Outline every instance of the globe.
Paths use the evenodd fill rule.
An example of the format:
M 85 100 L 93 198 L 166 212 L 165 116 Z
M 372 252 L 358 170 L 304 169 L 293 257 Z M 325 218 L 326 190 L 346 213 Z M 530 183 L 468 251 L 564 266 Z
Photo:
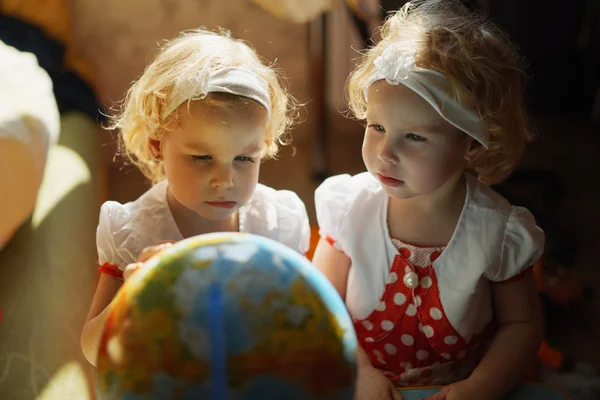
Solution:
M 281 244 L 263 237 L 238 233 L 221 233 L 198 236 L 184 240 L 149 260 L 143 268 L 126 281 L 113 300 L 100 343 L 97 366 L 99 395 L 102 399 L 119 400 L 179 399 L 302 400 L 349 400 L 353 398 L 356 375 L 356 340 L 351 321 L 344 304 L 331 284 L 306 258 Z

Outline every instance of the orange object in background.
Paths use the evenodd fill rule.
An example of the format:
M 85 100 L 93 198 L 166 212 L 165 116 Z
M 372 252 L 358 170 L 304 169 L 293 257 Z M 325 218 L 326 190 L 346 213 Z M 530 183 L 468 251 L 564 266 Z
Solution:
M 583 283 L 578 275 L 570 272 L 563 268 L 557 269 L 554 274 L 544 269 L 543 264 L 540 262 L 534 266 L 534 275 L 540 292 L 546 295 L 561 305 L 565 305 L 582 297 L 583 293 Z
M 534 382 L 538 381 L 538 373 L 540 365 L 556 370 L 564 369 L 566 364 L 564 355 L 558 349 L 553 348 L 545 339 L 541 344 L 537 354 L 537 362 L 530 368 L 526 372 L 522 380 L 525 383 Z
M 537 356 L 539 361 L 544 365 L 548 367 L 556 370 L 561 369 L 564 365 L 565 358 L 563 354 L 558 350 L 549 345 L 545 339 L 541 345 Z
M 310 244 L 308 252 L 306 253 L 306 257 L 310 260 L 312 260 L 316 247 L 320 239 L 319 231 L 319 227 L 317 226 L 311 226 L 311 231 Z
M 584 289 L 582 280 L 578 275 L 563 268 L 559 268 L 554 270 L 544 269 L 543 262 L 535 264 L 533 270 L 538 289 L 540 293 L 548 297 L 558 304 L 563 306 L 582 298 Z M 557 370 L 565 368 L 567 363 L 565 356 L 562 352 L 554 348 L 544 339 L 537 354 L 538 361 L 545 366 Z

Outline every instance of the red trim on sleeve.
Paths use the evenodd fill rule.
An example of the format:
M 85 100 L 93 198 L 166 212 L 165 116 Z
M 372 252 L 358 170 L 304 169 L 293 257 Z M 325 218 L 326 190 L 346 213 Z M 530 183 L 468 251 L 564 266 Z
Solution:
M 337 241 L 331 237 L 326 235 L 322 236 L 323 241 L 324 240 L 336 250 L 342 253 L 348 257 L 348 255 L 341 249 L 339 245 L 337 245 Z
M 332 238 L 329 236 L 324 236 L 323 238 L 326 242 L 332 246 L 336 247 L 335 246 L 336 241 Z
M 513 283 L 520 280 L 533 272 L 533 266 L 530 266 L 520 273 L 513 277 L 503 281 L 496 282 L 496 283 L 505 284 Z
M 103 263 L 99 268 L 99 272 L 102 273 L 110 275 L 117 279 L 122 280 L 123 280 L 123 273 L 116 265 L 108 263 Z

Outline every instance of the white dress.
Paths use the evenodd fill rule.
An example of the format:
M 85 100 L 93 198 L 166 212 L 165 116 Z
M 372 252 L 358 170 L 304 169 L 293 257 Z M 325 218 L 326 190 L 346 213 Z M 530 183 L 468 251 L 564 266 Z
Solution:
M 126 265 L 136 262 L 139 255 L 147 247 L 155 245 L 163 241 L 178 241 L 183 239 L 167 203 L 167 181 L 162 181 L 154 186 L 135 201 L 123 204 L 113 201 L 105 202 L 101 207 L 99 224 L 97 230 L 97 242 L 99 265 L 110 264 L 122 271 Z M 303 254 L 308 250 L 310 238 L 310 227 L 305 205 L 295 193 L 287 190 L 276 190 L 259 183 L 252 197 L 248 203 L 239 209 L 239 231 L 263 236 L 279 242 Z

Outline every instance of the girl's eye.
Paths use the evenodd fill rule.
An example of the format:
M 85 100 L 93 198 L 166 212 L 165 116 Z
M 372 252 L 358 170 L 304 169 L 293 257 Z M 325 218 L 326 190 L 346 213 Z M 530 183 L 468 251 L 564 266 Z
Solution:
M 367 126 L 377 131 L 378 132 L 385 132 L 385 128 L 383 126 L 376 124 L 371 124 Z
M 209 155 L 192 155 L 190 156 L 193 161 L 207 161 L 211 160 L 211 156 Z
M 237 156 L 236 158 L 235 156 L 235 161 L 241 162 L 244 163 L 254 163 L 255 161 L 253 157 L 247 156 Z
M 418 142 L 425 142 L 427 139 L 421 136 L 417 135 L 413 133 L 407 133 L 405 136 L 407 139 Z

